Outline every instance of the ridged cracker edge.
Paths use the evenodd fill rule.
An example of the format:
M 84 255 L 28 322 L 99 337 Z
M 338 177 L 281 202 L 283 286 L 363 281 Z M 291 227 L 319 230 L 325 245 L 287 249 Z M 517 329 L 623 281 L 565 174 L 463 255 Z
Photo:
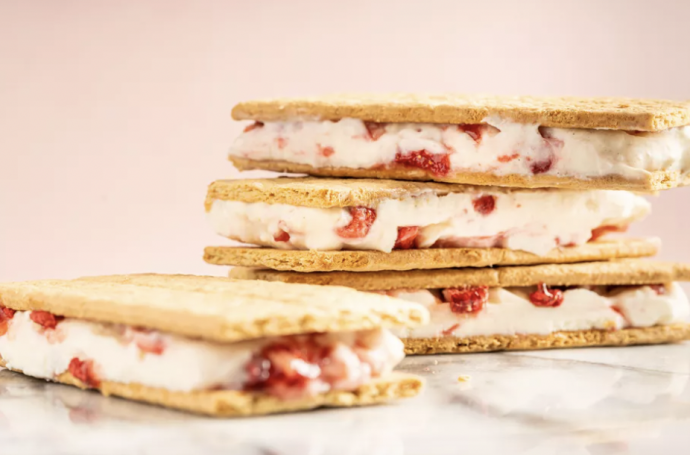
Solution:
M 340 251 L 316 251 L 284 250 L 254 247 L 231 247 L 227 246 L 207 247 L 204 253 L 204 259 L 208 264 L 266 268 L 283 271 L 314 272 L 349 271 L 354 272 L 401 271 L 420 269 L 436 269 L 466 267 L 485 267 L 499 265 L 528 265 L 548 263 L 562 263 L 585 262 L 622 258 L 633 258 L 653 256 L 658 252 L 661 243 L 655 238 L 645 239 L 602 240 L 574 247 L 556 249 L 542 256 L 522 251 L 494 248 L 458 248 L 395 250 L 390 253 L 371 251 L 344 250 Z
M 239 279 L 248 279 L 294 283 L 305 283 L 326 286 L 349 286 L 362 291 L 381 291 L 399 289 L 433 289 L 455 287 L 466 285 L 480 285 L 494 287 L 529 286 L 541 283 L 557 286 L 582 285 L 635 285 L 665 283 L 676 281 L 690 281 L 690 264 L 671 263 L 631 259 L 567 264 L 547 264 L 528 266 L 507 266 L 503 267 L 425 270 L 369 272 L 321 272 L 313 273 L 285 272 L 261 269 L 235 268 L 231 270 L 231 277 Z
M 225 200 L 255 203 L 283 204 L 308 207 L 323 208 L 361 206 L 371 206 L 384 199 L 399 199 L 427 194 L 442 196 L 452 193 L 462 193 L 466 192 L 479 193 L 484 191 L 501 192 L 516 191 L 496 186 L 491 188 L 445 183 L 390 180 L 380 179 L 335 179 L 304 177 L 279 177 L 264 179 L 250 179 L 218 180 L 209 185 L 205 205 L 208 212 L 214 200 Z
M 690 103 L 682 101 L 617 98 L 613 97 L 603 98 L 511 96 L 468 94 L 442 94 L 436 95 L 391 93 L 393 94 L 334 94 L 317 97 L 289 99 L 257 100 L 239 103 L 232 109 L 232 117 L 236 120 L 280 121 L 301 119 L 312 120 L 337 120 L 343 118 L 356 118 L 369 121 L 382 122 L 439 123 L 458 124 L 477 124 L 483 122 L 487 116 L 495 116 L 521 123 L 564 128 L 594 128 L 651 131 L 657 131 L 690 124 Z
M 406 354 L 411 355 L 472 353 L 511 350 L 529 350 L 605 346 L 623 346 L 647 344 L 662 344 L 682 341 L 690 339 L 690 324 L 674 324 L 672 325 L 662 325 L 644 328 L 631 328 L 614 331 L 603 330 L 561 331 L 545 335 L 528 334 L 511 336 L 504 335 L 477 336 L 462 338 L 454 337 L 432 338 L 410 338 L 404 339 Z

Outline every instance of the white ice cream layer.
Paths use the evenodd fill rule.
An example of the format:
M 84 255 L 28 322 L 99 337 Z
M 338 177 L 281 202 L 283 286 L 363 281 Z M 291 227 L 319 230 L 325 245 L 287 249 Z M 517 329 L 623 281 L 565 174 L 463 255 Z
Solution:
M 546 335 L 558 331 L 571 331 L 601 329 L 618 329 L 632 327 L 648 327 L 656 325 L 665 325 L 685 321 L 690 313 L 690 306 L 683 290 L 676 282 L 666 286 L 666 292 L 660 296 L 648 286 L 621 290 L 619 294 L 604 296 L 583 287 L 564 291 L 563 303 L 557 307 L 537 307 L 530 302 L 526 288 L 495 288 L 490 290 L 489 303 L 477 314 L 459 314 L 451 311 L 449 304 L 439 302 L 429 290 L 399 291 L 388 294 L 402 299 L 417 302 L 426 306 L 431 315 L 430 324 L 412 329 L 397 329 L 393 332 L 402 338 L 426 338 L 443 336 L 464 337 L 478 336 L 532 334 Z
M 367 235 L 362 238 L 342 238 L 336 230 L 349 224 L 352 219 L 348 208 L 314 208 L 275 204 L 214 200 L 208 215 L 209 219 L 216 233 L 242 242 L 286 249 L 334 250 L 349 249 L 391 251 L 395 245 L 399 227 L 420 226 L 417 248 L 427 248 L 439 242 L 436 246 L 461 247 L 502 247 L 544 254 L 559 245 L 578 245 L 588 242 L 595 228 L 606 225 L 626 225 L 647 215 L 651 206 L 645 199 L 630 192 L 601 190 L 589 191 L 545 190 L 507 191 L 488 187 L 443 196 L 427 193 L 401 199 L 386 199 L 372 207 L 376 212 L 376 218 Z M 494 209 L 489 213 L 482 213 L 475 208 L 474 201 L 483 196 L 494 196 Z M 281 232 L 289 233 L 289 241 L 277 241 L 276 236 Z
M 584 179 L 609 175 L 617 175 L 632 179 L 638 179 L 653 171 L 680 171 L 683 175 L 690 170 L 690 125 L 653 133 L 627 133 L 623 131 L 583 129 L 541 128 L 541 134 L 538 125 L 521 124 L 496 118 L 489 118 L 484 121 L 495 128 L 478 140 L 455 125 L 395 123 L 381 125 L 380 135 L 375 139 L 369 134 L 364 122 L 357 119 L 343 119 L 337 122 L 317 121 L 267 122 L 240 135 L 230 149 L 230 155 L 258 160 L 278 160 L 320 167 L 368 168 L 394 163 L 396 155 L 422 150 L 435 154 L 450 154 L 450 172 L 478 172 L 499 175 L 534 175 L 533 164 L 548 160 L 552 162 L 543 175 L 568 176 Z
M 234 389 L 241 388 L 246 379 L 245 364 L 264 346 L 278 338 L 270 338 L 223 344 L 191 339 L 171 334 L 157 333 L 153 335 L 162 341 L 164 348 L 160 354 L 143 352 L 135 342 L 130 342 L 117 335 L 117 326 L 67 318 L 60 322 L 55 329 L 46 329 L 30 320 L 30 311 L 17 311 L 12 319 L 7 320 L 8 328 L 6 335 L 0 336 L 0 355 L 9 368 L 23 371 L 27 375 L 48 379 L 52 379 L 68 370 L 69 363 L 75 357 L 81 360 L 93 360 L 99 380 L 126 383 L 133 383 L 175 391 L 205 390 L 214 387 Z M 390 371 L 404 357 L 402 343 L 387 330 L 380 329 L 369 332 L 354 332 L 321 335 L 325 341 L 348 351 L 362 337 L 366 337 L 372 358 L 379 359 L 384 373 Z

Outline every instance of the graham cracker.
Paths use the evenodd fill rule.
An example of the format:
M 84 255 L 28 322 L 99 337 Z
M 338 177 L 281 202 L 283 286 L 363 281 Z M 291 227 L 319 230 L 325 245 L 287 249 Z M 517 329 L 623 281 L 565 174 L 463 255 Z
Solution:
M 206 207 L 208 211 L 213 200 L 230 200 L 251 203 L 258 202 L 320 208 L 363 206 L 371 206 L 384 199 L 400 199 L 429 194 L 441 196 L 453 193 L 476 192 L 484 191 L 505 192 L 510 190 L 499 188 L 482 189 L 469 186 L 427 182 L 416 182 L 373 179 L 335 179 L 288 177 L 261 179 L 218 180 L 209 185 L 206 201 Z
M 423 385 L 423 381 L 417 376 L 400 373 L 393 373 L 385 377 L 375 379 L 353 391 L 331 391 L 314 396 L 292 400 L 281 400 L 269 395 L 253 392 L 225 390 L 182 392 L 144 386 L 139 384 L 128 384 L 104 381 L 95 389 L 106 396 L 115 396 L 184 411 L 218 417 L 252 416 L 313 409 L 321 407 L 351 407 L 378 404 L 397 399 L 417 396 Z M 55 378 L 56 382 L 75 386 L 84 389 L 90 389 L 68 371 Z M 0 366 L 5 367 L 5 362 L 0 358 Z M 9 369 L 21 373 L 21 370 Z
M 456 287 L 467 285 L 480 285 L 492 287 L 515 287 L 536 285 L 540 283 L 556 286 L 587 285 L 635 285 L 665 283 L 676 281 L 690 281 L 690 264 L 683 264 L 630 259 L 567 264 L 547 264 L 528 266 L 424 270 L 365 272 L 327 272 L 307 273 L 278 271 L 263 269 L 233 268 L 230 273 L 233 278 L 254 280 L 277 281 L 288 283 L 305 283 L 326 286 L 346 286 L 365 291 L 381 291 L 397 289 L 432 289 Z
M 534 124 L 550 127 L 575 128 L 592 128 L 647 131 L 658 131 L 674 127 L 690 124 L 690 103 L 683 101 L 640 99 L 613 97 L 558 97 L 510 96 L 475 94 L 414 94 L 393 93 L 389 94 L 334 94 L 316 97 L 249 101 L 240 103 L 233 108 L 232 117 L 236 120 L 280 121 L 301 119 L 314 120 L 337 120 L 343 118 L 356 118 L 369 121 L 399 123 L 479 124 L 488 116 L 496 116 L 519 123 Z
M 285 173 L 306 174 L 324 177 L 344 177 L 390 179 L 423 181 L 430 180 L 441 182 L 482 186 L 496 186 L 526 188 L 556 188 L 580 190 L 605 189 L 644 192 L 653 192 L 690 184 L 690 177 L 683 177 L 679 171 L 659 171 L 646 173 L 642 178 L 632 179 L 617 175 L 609 175 L 584 179 L 572 177 L 541 174 L 527 176 L 515 174 L 499 175 L 477 172 L 458 172 L 445 176 L 438 176 L 421 169 L 399 167 L 388 169 L 377 169 L 334 167 L 314 167 L 310 165 L 277 160 L 259 160 L 230 156 L 229 160 L 240 170 L 264 170 Z
M 659 344 L 676 342 L 690 339 L 690 324 L 675 324 L 671 325 L 661 325 L 644 328 L 630 328 L 613 331 L 605 330 L 562 331 L 544 335 L 531 334 L 519 335 L 500 335 L 478 336 L 462 338 L 457 337 L 423 338 L 418 339 L 412 338 L 404 339 L 406 354 L 413 355 L 448 353 L 461 353 L 484 352 L 511 350 L 528 350 L 604 346 L 622 346 L 648 344 Z
M 215 277 L 145 274 L 87 278 L 74 280 L 49 280 L 0 284 L 0 304 L 16 310 L 43 310 L 62 316 L 143 327 L 220 342 L 229 342 L 262 337 L 315 332 L 340 332 L 425 323 L 428 319 L 428 313 L 423 307 L 346 288 L 327 288 L 305 285 L 290 285 L 282 283 L 259 283 Z
M 555 249 L 542 256 L 523 251 L 498 248 L 442 248 L 394 250 L 390 253 L 375 251 L 346 250 L 336 251 L 317 251 L 285 250 L 256 247 L 236 247 L 226 246 L 206 247 L 203 259 L 210 264 L 265 268 L 284 271 L 311 272 L 347 271 L 354 272 L 399 271 L 421 269 L 438 269 L 462 267 L 486 267 L 498 265 L 528 265 L 546 263 L 554 264 L 596 261 L 619 258 L 633 258 L 653 256 L 659 251 L 660 241 L 654 237 L 647 239 L 600 240 L 573 247 Z

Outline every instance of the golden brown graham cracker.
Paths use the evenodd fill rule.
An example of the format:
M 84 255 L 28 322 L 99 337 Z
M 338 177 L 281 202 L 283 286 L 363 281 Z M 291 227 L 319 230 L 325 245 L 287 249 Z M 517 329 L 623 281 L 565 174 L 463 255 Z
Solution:
M 633 258 L 653 256 L 659 251 L 660 241 L 655 238 L 644 239 L 600 240 L 578 246 L 555 249 L 544 255 L 539 256 L 525 251 L 496 248 L 446 248 L 394 250 L 390 253 L 375 251 L 315 251 L 285 250 L 255 247 L 235 247 L 225 246 L 209 247 L 205 249 L 204 260 L 210 264 L 266 268 L 284 271 L 307 272 L 321 272 L 340 271 L 363 272 L 456 268 L 461 267 L 486 267 L 498 265 L 528 265 L 546 263 L 554 264 L 597 261 L 620 258 Z
M 260 283 L 215 277 L 145 274 L 87 278 L 74 280 L 49 280 L 0 284 L 0 304 L 16 310 L 42 310 L 63 316 L 150 328 L 181 335 L 222 342 L 228 342 L 261 337 L 316 332 L 339 332 L 424 323 L 429 319 L 426 310 L 414 304 L 404 304 L 397 300 L 355 291 L 349 288 L 327 288 L 305 285 L 290 285 L 283 283 Z
M 287 283 L 306 283 L 327 286 L 349 286 L 359 290 L 370 291 L 381 291 L 397 289 L 432 289 L 458 287 L 465 285 L 480 285 L 494 287 L 532 286 L 541 283 L 557 286 L 584 285 L 634 285 L 664 283 L 676 281 L 690 281 L 690 264 L 684 264 L 628 259 L 595 262 L 567 264 L 548 264 L 528 266 L 400 271 L 360 272 L 324 272 L 310 273 L 286 272 L 263 269 L 233 268 L 230 273 L 233 278 L 273 281 L 279 281 Z
M 423 385 L 421 378 L 403 373 L 393 373 L 385 377 L 376 379 L 352 391 L 332 391 L 314 396 L 292 400 L 281 400 L 266 394 L 251 392 L 226 390 L 182 392 L 144 386 L 139 384 L 129 384 L 103 381 L 96 390 L 106 396 L 115 396 L 184 411 L 218 417 L 225 417 L 259 415 L 305 410 L 323 407 L 348 407 L 378 404 L 397 399 L 412 397 L 418 394 Z M 64 372 L 56 378 L 57 382 L 85 389 L 90 388 L 68 372 Z M 0 366 L 6 366 L 4 361 L 0 358 Z M 9 368 L 20 373 L 20 370 Z
M 690 339 L 690 324 L 674 324 L 672 325 L 661 325 L 644 328 L 630 328 L 613 331 L 605 330 L 562 331 L 544 335 L 531 334 L 527 335 L 499 335 L 477 336 L 463 338 L 453 337 L 429 338 L 412 338 L 404 339 L 406 354 L 411 355 L 449 353 L 463 353 L 484 352 L 508 350 L 526 350 L 604 346 L 622 346 L 648 344 L 661 344 L 681 341 Z
M 564 176 L 555 176 L 542 174 L 526 176 L 514 174 L 504 175 L 494 175 L 489 173 L 471 172 L 457 172 L 442 177 L 420 169 L 400 167 L 385 169 L 375 169 L 336 167 L 318 167 L 285 161 L 259 160 L 230 156 L 230 161 L 241 171 L 257 169 L 285 173 L 306 174 L 323 177 L 339 177 L 391 179 L 423 181 L 434 181 L 467 185 L 517 187 L 522 188 L 557 188 L 579 190 L 606 189 L 645 192 L 653 192 L 690 184 L 690 177 L 682 177 L 680 171 L 663 171 L 649 172 L 644 178 L 632 179 L 617 175 L 609 175 L 586 179 Z
M 237 120 L 281 121 L 301 119 L 312 120 L 337 120 L 343 118 L 355 118 L 373 122 L 414 123 L 478 124 L 488 117 L 496 116 L 519 123 L 534 124 L 550 127 L 575 128 L 592 128 L 645 131 L 658 131 L 674 127 L 690 124 L 690 103 L 683 101 L 640 99 L 609 97 L 557 97 L 511 96 L 473 94 L 417 94 L 392 93 L 388 94 L 335 94 L 303 98 L 260 100 L 239 103 L 232 109 L 232 117 Z
M 280 177 L 271 179 L 255 179 L 221 180 L 213 182 L 208 188 L 206 206 L 208 211 L 213 200 L 231 200 L 252 203 L 262 202 L 272 204 L 283 204 L 319 208 L 362 206 L 371 206 L 385 199 L 400 199 L 429 194 L 440 196 L 452 193 L 479 192 L 483 191 L 504 192 L 511 191 L 501 188 L 479 188 L 470 186 L 428 182 L 417 182 L 374 179 L 331 179 L 304 177 Z

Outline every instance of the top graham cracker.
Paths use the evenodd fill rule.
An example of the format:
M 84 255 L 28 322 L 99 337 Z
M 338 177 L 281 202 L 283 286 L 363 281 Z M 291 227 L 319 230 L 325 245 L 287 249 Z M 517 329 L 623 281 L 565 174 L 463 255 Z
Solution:
M 427 322 L 428 314 L 422 306 L 374 294 L 358 292 L 350 288 L 231 280 L 227 278 L 196 276 L 144 274 L 82 278 L 74 280 L 47 280 L 0 284 L 0 305 L 17 310 L 43 310 L 57 315 L 109 323 L 116 323 L 155 329 L 176 334 L 221 342 L 230 342 L 263 337 L 318 332 L 337 332 L 372 329 L 377 327 L 412 326 Z
M 610 97 L 595 98 L 480 95 L 458 94 L 431 95 L 394 93 L 390 94 L 337 94 L 315 97 L 248 101 L 240 103 L 233 108 L 232 117 L 237 120 L 278 121 L 303 120 L 338 120 L 344 118 L 355 118 L 374 122 L 407 123 L 482 124 L 486 118 L 494 116 L 525 124 L 536 124 L 548 127 L 625 130 L 642 131 L 658 131 L 690 124 L 690 101 L 680 101 L 622 98 Z

